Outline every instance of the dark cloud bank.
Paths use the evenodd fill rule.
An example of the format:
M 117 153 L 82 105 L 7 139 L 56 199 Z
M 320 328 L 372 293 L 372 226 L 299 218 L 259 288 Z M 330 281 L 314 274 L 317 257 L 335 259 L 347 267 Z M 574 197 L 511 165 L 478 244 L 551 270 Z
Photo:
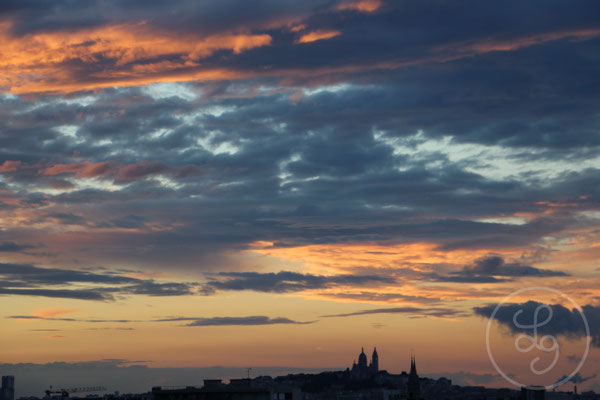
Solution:
M 549 313 L 546 307 L 550 307 L 552 310 L 551 320 L 538 328 L 538 332 L 543 335 L 561 336 L 572 339 L 580 339 L 586 337 L 586 332 L 585 325 L 578 310 L 574 308 L 570 309 L 560 304 L 546 304 L 533 301 L 528 301 L 521 304 L 506 304 L 500 307 L 495 316 L 495 320 L 512 334 L 517 334 L 525 331 L 530 332 L 530 330 L 522 329 L 515 325 L 513 319 L 518 312 L 517 322 L 521 324 L 532 324 L 537 310 L 539 307 L 538 322 L 543 322 L 549 317 Z M 592 305 L 585 305 L 581 307 L 589 325 L 591 339 L 593 346 L 600 347 L 600 307 Z M 485 306 L 474 308 L 475 314 L 489 319 L 497 305 L 492 304 Z
M 538 243 L 540 239 L 591 223 L 577 212 L 599 210 L 598 168 L 592 164 L 547 177 L 536 167 L 503 176 L 488 176 L 481 171 L 502 151 L 505 167 L 536 161 L 583 164 L 599 154 L 600 86 L 595 59 L 600 38 L 576 32 L 598 30 L 598 3 L 557 1 L 525 6 L 518 2 L 460 2 L 456 3 L 386 2 L 378 13 L 333 12 L 334 2 L 259 2 L 249 8 L 232 2 L 182 3 L 176 11 L 159 4 L 149 7 L 144 3 L 80 6 L 58 1 L 41 8 L 25 1 L 4 5 L 15 36 L 144 19 L 161 30 L 204 33 L 245 28 L 273 35 L 273 44 L 238 54 L 223 51 L 204 60 L 203 65 L 262 72 L 258 75 L 234 81 L 189 82 L 156 97 L 146 87 L 113 88 L 70 95 L 0 96 L 0 113 L 3 123 L 0 156 L 6 211 L 45 206 L 36 214 L 37 222 L 52 221 L 61 225 L 86 227 L 97 239 L 95 247 L 77 250 L 97 264 L 132 263 L 157 268 L 220 270 L 223 252 L 245 249 L 258 239 L 282 246 L 392 241 L 396 243 L 431 242 L 443 249 L 519 248 Z M 281 17 L 305 23 L 309 29 L 335 29 L 342 33 L 333 39 L 298 45 L 287 27 L 264 28 Z M 43 237 L 46 232 L 29 226 L 4 231 L 5 251 L 34 251 L 8 243 L 29 243 L 32 236 Z M 489 156 L 455 161 L 444 151 L 456 144 L 493 146 Z M 482 220 L 519 213 L 535 215 L 521 225 Z M 87 77 L 107 66 L 80 61 L 78 73 Z M 106 180 L 92 188 L 77 185 L 84 179 Z M 473 279 L 457 274 L 453 280 L 492 280 L 483 272 Z M 429 151 L 418 150 L 420 144 L 446 140 Z M 73 250 L 68 242 L 53 250 L 60 255 Z M 547 215 L 548 203 L 564 205 Z M 98 233 L 110 227 L 116 231 L 109 236 Z M 369 65 L 388 65 L 372 73 Z M 106 181 L 118 186 L 109 191 L 104 188 Z
M 140 279 L 128 277 L 117 273 L 98 273 L 65 269 L 41 268 L 27 264 L 20 264 L 0 263 L 0 277 L 2 284 L 0 288 L 0 295 L 21 295 L 57 298 L 66 298 L 82 300 L 114 300 L 115 296 L 124 295 L 174 296 L 191 295 L 195 283 L 159 283 L 151 279 Z M 77 285 L 85 285 L 84 289 L 73 289 Z
M 204 282 L 165 282 L 128 276 L 128 271 L 113 271 L 102 268 L 86 270 L 43 268 L 28 264 L 0 263 L 0 295 L 16 295 L 103 301 L 111 301 L 132 295 L 165 296 L 215 295 L 220 292 L 235 291 L 252 291 L 264 293 L 291 293 L 309 291 L 322 291 L 340 288 L 360 289 L 360 293 L 328 292 L 328 296 L 349 299 L 387 301 L 407 300 L 425 304 L 439 302 L 436 299 L 402 294 L 401 289 L 405 281 L 422 281 L 466 284 L 473 283 L 500 283 L 525 278 L 542 278 L 568 276 L 564 271 L 542 269 L 514 262 L 507 263 L 499 256 L 489 256 L 475 261 L 474 265 L 468 265 L 457 271 L 435 272 L 418 271 L 410 268 L 386 269 L 364 268 L 357 272 L 347 274 L 325 275 L 284 271 L 264 273 L 256 272 L 223 272 L 207 274 Z M 377 294 L 375 289 L 384 287 L 395 288 L 399 293 Z

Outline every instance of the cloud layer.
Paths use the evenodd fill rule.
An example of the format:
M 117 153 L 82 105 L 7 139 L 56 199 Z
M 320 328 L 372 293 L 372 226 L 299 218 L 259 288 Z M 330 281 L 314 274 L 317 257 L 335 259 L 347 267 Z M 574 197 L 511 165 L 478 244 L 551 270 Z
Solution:
M 139 279 L 116 273 L 101 273 L 63 269 L 40 268 L 32 265 L 22 264 L 12 264 L 0 263 L 0 277 L 2 284 L 0 295 L 19 295 L 86 300 L 114 300 L 115 296 L 122 295 L 176 296 L 189 295 L 193 293 L 194 283 L 157 282 L 153 279 Z
M 530 324 L 535 321 L 536 310 L 540 309 L 537 321 L 540 325 L 538 329 L 539 334 L 557 336 L 559 335 L 574 339 L 586 338 L 586 327 L 578 309 L 570 309 L 560 304 L 545 304 L 531 300 L 521 304 L 504 304 L 498 311 L 495 316 L 495 320 L 514 334 L 525 332 L 528 329 L 522 329 L 514 323 L 515 315 L 518 316 L 517 322 L 523 325 Z M 583 305 L 581 310 L 585 317 L 589 325 L 590 335 L 591 341 L 594 346 L 600 346 L 600 307 L 592 305 Z M 489 318 L 497 305 L 488 305 L 481 307 L 474 307 L 474 314 Z M 552 316 L 548 312 L 548 306 L 552 311 Z M 541 323 L 550 318 L 547 324 Z

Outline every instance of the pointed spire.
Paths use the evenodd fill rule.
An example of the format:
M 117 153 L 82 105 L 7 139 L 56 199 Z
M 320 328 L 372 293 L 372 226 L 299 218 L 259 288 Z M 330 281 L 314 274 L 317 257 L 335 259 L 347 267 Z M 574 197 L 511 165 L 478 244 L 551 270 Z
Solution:
M 421 398 L 420 395 L 420 384 L 418 375 L 416 371 L 416 358 L 414 354 L 414 350 L 411 348 L 411 366 L 410 373 L 408 379 L 408 398 L 412 400 L 416 400 Z
M 416 369 L 416 359 L 414 354 L 414 350 L 411 349 L 411 364 L 410 373 L 413 374 L 414 372 L 415 376 L 417 374 Z

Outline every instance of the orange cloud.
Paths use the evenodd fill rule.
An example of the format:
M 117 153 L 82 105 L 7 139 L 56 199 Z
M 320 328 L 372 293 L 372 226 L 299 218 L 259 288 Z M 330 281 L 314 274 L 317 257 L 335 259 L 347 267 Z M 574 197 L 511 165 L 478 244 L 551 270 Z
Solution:
M 110 173 L 114 171 L 114 166 L 109 162 L 92 163 L 88 161 L 79 162 L 66 164 L 57 164 L 39 171 L 40 175 L 57 175 L 67 173 L 75 173 L 75 178 L 90 178 L 108 175 Z
M 0 88 L 9 88 L 12 93 L 22 93 L 30 91 L 71 91 L 69 83 L 77 82 L 74 86 L 81 86 L 81 80 L 86 79 L 97 86 L 104 79 L 135 78 L 136 74 L 161 73 L 187 69 L 198 66 L 198 61 L 220 50 L 230 50 L 236 54 L 253 48 L 270 45 L 272 38 L 269 34 L 224 33 L 201 37 L 173 32 L 163 32 L 153 29 L 144 23 L 115 25 L 72 32 L 57 32 L 32 34 L 21 37 L 11 37 L 10 32 L 10 23 L 0 23 Z
M 188 165 L 180 167 L 173 167 L 161 162 L 155 162 L 143 161 L 133 164 L 122 165 L 112 161 L 93 163 L 89 161 L 83 161 L 65 164 L 56 164 L 39 170 L 38 174 L 49 176 L 64 174 L 74 173 L 76 178 L 96 178 L 101 177 L 114 176 L 116 181 L 130 181 L 142 179 L 147 176 L 154 175 L 166 174 L 176 178 L 185 178 L 192 175 L 197 175 L 200 171 L 195 165 Z
M 72 313 L 76 310 L 55 307 L 51 307 L 51 308 L 40 309 L 33 314 L 33 316 L 41 318 L 49 318 L 67 314 Z
M 335 7 L 336 10 L 341 11 L 348 10 L 352 10 L 367 13 L 371 13 L 379 9 L 382 5 L 382 0 L 358 0 L 356 1 L 344 1 L 339 4 Z
M 21 161 L 6 161 L 1 165 L 0 166 L 0 173 L 14 172 L 18 170 L 21 167 L 22 163 Z
M 432 265 L 450 264 L 459 267 L 470 264 L 475 260 L 489 254 L 489 250 L 439 250 L 437 244 L 433 243 L 392 244 L 388 245 L 366 243 L 356 244 L 340 244 L 312 245 L 293 247 L 274 247 L 268 242 L 255 242 L 251 250 L 263 255 L 276 257 L 285 261 L 301 263 L 312 272 L 321 274 L 345 272 L 366 266 L 377 268 L 396 268 L 409 267 L 416 270 L 427 270 Z M 509 249 L 504 251 L 495 249 L 497 253 L 509 256 L 518 256 Z
M 295 26 L 294 26 L 289 29 L 292 32 L 298 32 L 303 30 L 306 29 L 306 25 L 302 24 L 300 24 Z
M 504 39 L 489 38 L 484 40 L 473 42 L 463 42 L 442 46 L 433 50 L 436 52 L 452 51 L 467 54 L 482 54 L 495 51 L 513 51 L 522 48 L 567 38 L 571 38 L 574 40 L 585 40 L 600 36 L 600 29 L 587 29 L 583 30 L 571 30 L 552 32 L 537 34 L 511 39 Z
M 318 31 L 313 31 L 303 35 L 295 43 L 307 43 L 314 42 L 319 40 L 323 40 L 330 39 L 337 36 L 341 34 L 341 32 L 334 30 L 316 30 Z
M 503 297 L 520 285 L 526 286 L 532 284 L 536 278 L 523 278 L 521 282 L 498 283 L 491 286 L 485 283 L 441 283 L 421 281 L 421 274 L 435 273 L 441 270 L 457 271 L 490 254 L 489 249 L 467 249 L 447 250 L 439 249 L 435 243 L 392 244 L 388 245 L 372 243 L 311 245 L 294 247 L 273 247 L 273 243 L 260 241 L 253 244 L 251 251 L 283 261 L 283 265 L 296 264 L 299 271 L 322 275 L 331 275 L 341 273 L 366 274 L 378 274 L 377 269 L 383 274 L 397 277 L 398 281 L 391 280 L 389 286 L 383 285 L 375 289 L 348 287 L 341 291 L 339 287 L 330 289 L 303 292 L 300 296 L 310 298 L 325 298 L 339 302 L 358 302 L 408 304 L 426 304 L 437 299 L 441 301 L 455 301 L 490 300 Z M 494 249 L 494 253 L 508 260 L 522 260 L 523 249 L 508 249 Z M 546 280 L 558 287 L 568 288 L 568 283 L 563 276 Z M 570 270 L 562 263 L 557 264 L 550 260 L 548 266 L 553 267 L 560 265 L 561 269 Z M 576 254 L 572 254 L 573 259 L 583 260 Z
M 585 40 L 600 36 L 600 29 L 552 32 L 533 35 L 508 40 L 492 38 L 454 43 L 431 49 L 431 53 L 423 57 L 391 59 L 360 64 L 284 69 L 271 68 L 248 70 L 242 68 L 224 67 L 203 64 L 203 59 L 221 50 L 240 53 L 254 48 L 271 45 L 272 37 L 267 34 L 254 34 L 246 32 L 227 32 L 201 37 L 196 34 L 183 34 L 173 31 L 163 31 L 152 28 L 146 23 L 124 24 L 85 29 L 73 32 L 50 32 L 14 37 L 10 34 L 11 23 L 0 21 L 0 91 L 9 91 L 15 94 L 40 93 L 66 93 L 85 90 L 95 90 L 117 86 L 124 87 L 166 82 L 229 80 L 262 77 L 281 77 L 283 85 L 310 78 L 312 84 L 339 81 L 340 75 L 371 70 L 394 69 L 431 63 L 442 63 L 493 51 L 509 51 L 564 38 L 575 40 Z M 318 30 L 301 34 L 307 28 L 297 20 L 277 24 L 300 34 L 296 43 L 308 43 L 334 38 L 342 33 L 335 30 Z M 375 11 L 383 4 L 380 0 L 343 1 L 336 7 L 340 10 Z

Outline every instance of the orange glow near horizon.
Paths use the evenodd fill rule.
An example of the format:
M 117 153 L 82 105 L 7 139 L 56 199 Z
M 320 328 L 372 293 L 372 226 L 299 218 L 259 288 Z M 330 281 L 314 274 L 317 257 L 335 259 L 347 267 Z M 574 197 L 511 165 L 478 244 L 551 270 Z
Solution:
M 484 249 L 447 251 L 438 249 L 438 244 L 422 242 L 415 243 L 382 245 L 384 244 L 348 244 L 314 245 L 291 247 L 271 247 L 268 242 L 256 242 L 251 250 L 264 255 L 276 257 L 289 261 L 302 262 L 312 272 L 338 272 L 358 269 L 362 266 L 370 266 L 374 268 L 384 268 L 409 266 L 417 269 L 435 264 L 447 264 L 457 266 L 469 265 L 476 259 L 489 255 L 490 250 Z M 495 249 L 494 253 L 510 256 L 516 255 L 512 249 L 500 250 Z
M 473 264 L 479 259 L 492 255 L 499 255 L 508 262 L 522 262 L 523 249 L 494 249 L 492 253 L 487 249 L 462 249 L 449 251 L 440 249 L 433 243 L 418 243 L 385 245 L 379 244 L 347 244 L 313 245 L 293 247 L 274 247 L 272 242 L 256 242 L 251 251 L 265 256 L 301 266 L 300 272 L 306 272 L 318 275 L 353 274 L 376 274 L 379 269 L 384 274 L 398 275 L 399 282 L 373 289 L 366 287 L 360 290 L 350 287 L 342 291 L 338 288 L 329 290 L 307 292 L 303 295 L 308 298 L 326 298 L 338 302 L 360 302 L 390 304 L 422 304 L 428 300 L 440 299 L 446 301 L 489 301 L 503 297 L 516 287 L 537 285 L 535 277 L 524 279 L 519 283 L 510 280 L 505 283 L 497 283 L 492 287 L 486 283 L 449 283 L 419 281 L 419 273 L 453 272 Z M 588 302 L 600 294 L 600 290 L 592 289 L 598 280 L 586 281 L 559 277 L 546 279 L 548 284 L 554 284 L 583 302 Z M 591 260 L 585 260 L 585 250 L 580 256 L 578 250 L 572 250 L 570 264 L 546 261 L 547 268 L 571 271 L 579 271 L 589 265 Z M 572 292 L 574 287 L 585 288 L 580 294 Z M 393 298 L 397 293 L 407 297 Z M 411 301 L 411 295 L 417 299 Z M 593 251 L 586 247 L 587 252 Z M 522 299 L 527 300 L 526 294 Z

